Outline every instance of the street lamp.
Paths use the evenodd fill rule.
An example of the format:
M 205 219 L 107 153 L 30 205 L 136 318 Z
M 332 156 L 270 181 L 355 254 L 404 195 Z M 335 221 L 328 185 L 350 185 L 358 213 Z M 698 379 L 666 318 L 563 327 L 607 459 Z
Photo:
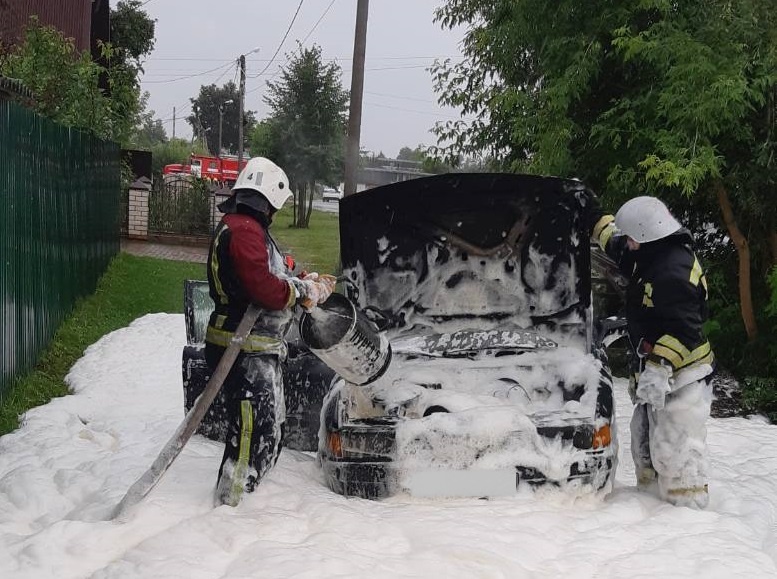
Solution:
M 218 147 L 218 151 L 217 155 L 220 159 L 222 150 L 222 139 L 223 117 L 223 105 L 230 104 L 234 102 L 231 98 L 222 103 L 218 106 L 219 114 L 219 124 Z

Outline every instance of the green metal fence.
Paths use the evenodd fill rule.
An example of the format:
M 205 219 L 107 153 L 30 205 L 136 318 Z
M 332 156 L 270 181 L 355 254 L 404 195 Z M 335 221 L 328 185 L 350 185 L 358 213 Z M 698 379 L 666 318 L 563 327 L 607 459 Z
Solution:
M 31 369 L 63 319 L 69 312 L 77 299 L 94 291 L 98 279 L 119 249 L 120 170 L 118 145 L 95 138 L 87 133 L 61 126 L 13 103 L 0 101 L 0 402 L 13 379 Z
M 215 209 L 215 198 L 206 182 L 200 179 L 196 179 L 188 178 L 157 178 L 149 194 L 148 223 L 149 233 L 156 234 L 174 234 L 192 236 L 209 236 L 212 231 L 213 216 Z

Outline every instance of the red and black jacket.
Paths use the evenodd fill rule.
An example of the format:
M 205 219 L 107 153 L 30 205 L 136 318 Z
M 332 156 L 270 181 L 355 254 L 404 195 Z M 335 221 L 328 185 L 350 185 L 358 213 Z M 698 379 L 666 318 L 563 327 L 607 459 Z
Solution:
M 251 215 L 232 213 L 224 216 L 216 231 L 210 249 L 207 266 L 210 295 L 216 306 L 209 323 L 206 341 L 225 348 L 249 304 L 253 303 L 265 310 L 255 325 L 251 333 L 281 340 L 291 322 L 291 307 L 295 304 L 296 295 L 293 285 L 286 277 L 287 271 L 280 251 L 264 225 Z M 243 350 L 262 350 L 254 343 L 255 347 L 247 346 Z

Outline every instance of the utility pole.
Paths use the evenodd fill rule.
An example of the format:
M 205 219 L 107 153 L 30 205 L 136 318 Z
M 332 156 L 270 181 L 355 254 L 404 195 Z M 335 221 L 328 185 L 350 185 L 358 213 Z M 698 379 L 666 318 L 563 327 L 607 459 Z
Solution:
M 238 143 L 238 173 L 241 169 L 241 165 L 243 157 L 244 142 L 243 131 L 244 110 L 245 88 L 245 55 L 240 55 L 239 60 L 240 73 L 239 96 Z
M 176 123 L 176 109 L 177 108 L 173 107 L 173 116 L 172 121 L 173 119 L 172 132 L 172 138 L 175 139 Z
M 235 102 L 231 99 L 229 99 L 218 105 L 219 115 L 219 122 L 218 145 L 218 150 L 217 157 L 221 158 L 222 144 L 222 140 L 223 118 L 223 106 Z
M 345 169 L 344 197 L 356 193 L 356 180 L 359 161 L 360 137 L 366 44 L 366 38 L 369 0 L 358 0 L 357 9 L 354 48 L 353 54 L 349 117 Z

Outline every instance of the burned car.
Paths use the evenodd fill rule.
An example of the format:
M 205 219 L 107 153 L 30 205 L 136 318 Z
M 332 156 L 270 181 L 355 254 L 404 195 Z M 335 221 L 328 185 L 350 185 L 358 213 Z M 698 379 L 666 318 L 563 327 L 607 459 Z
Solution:
M 504 174 L 449 174 L 417 179 L 367 190 L 340 200 L 340 228 L 342 273 L 340 290 L 316 310 L 347 320 L 342 333 L 319 332 L 315 315 L 304 315 L 289 343 L 289 357 L 284 369 L 287 416 L 284 445 L 297 450 L 317 450 L 326 484 L 336 493 L 374 499 L 402 492 L 430 496 L 490 496 L 514 493 L 523 486 L 549 485 L 574 493 L 605 493 L 611 488 L 617 456 L 614 424 L 612 381 L 604 346 L 608 336 L 622 334 L 622 325 L 595 320 L 591 297 L 591 249 L 584 219 L 586 186 L 575 180 Z M 211 305 L 205 282 L 188 282 L 185 296 L 188 343 L 183 354 L 185 405 L 189 409 L 209 378 L 203 355 L 203 337 Z M 224 438 L 223 399 L 218 396 L 198 431 L 218 441 Z M 359 367 L 347 346 L 371 349 L 370 364 Z
M 337 380 L 322 405 L 319 457 L 327 485 L 337 493 L 368 498 L 386 497 L 398 492 L 437 496 L 510 494 L 523 485 L 551 484 L 576 493 L 608 492 L 614 477 L 617 449 L 614 437 L 612 380 L 604 348 L 604 325 L 595 322 L 591 300 L 591 251 L 584 218 L 586 186 L 575 180 L 502 174 L 449 174 L 408 181 L 368 190 L 340 201 L 341 256 L 346 297 L 385 337 L 388 362 L 365 384 L 345 376 Z M 331 352 L 341 346 L 330 338 L 327 344 L 305 337 L 315 353 Z

